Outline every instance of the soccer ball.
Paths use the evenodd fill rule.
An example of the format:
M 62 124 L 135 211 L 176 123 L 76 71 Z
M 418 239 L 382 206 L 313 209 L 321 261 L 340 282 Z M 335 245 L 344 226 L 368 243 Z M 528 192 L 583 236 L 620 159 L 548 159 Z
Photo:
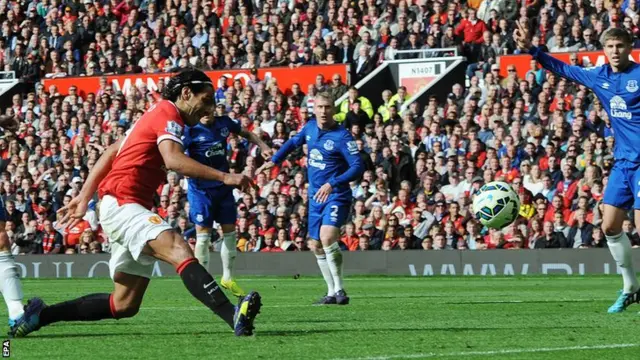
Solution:
M 473 201 L 472 209 L 475 216 L 481 224 L 488 228 L 497 229 L 501 229 L 511 224 L 517 219 L 520 207 L 520 202 L 517 194 L 510 185 L 504 182 L 495 181 L 482 186 Z

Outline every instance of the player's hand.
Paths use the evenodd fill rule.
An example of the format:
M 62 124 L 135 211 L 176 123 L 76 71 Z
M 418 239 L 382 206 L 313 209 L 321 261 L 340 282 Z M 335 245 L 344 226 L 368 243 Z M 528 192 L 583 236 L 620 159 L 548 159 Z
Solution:
M 314 196 L 314 200 L 318 203 L 324 203 L 328 198 L 332 191 L 332 186 L 328 183 L 327 183 L 322 186 Z
M 261 155 L 263 158 L 265 160 L 269 162 L 269 161 L 273 156 L 273 150 L 270 148 L 264 148 L 266 149 L 261 149 Z
M 518 48 L 522 50 L 528 50 L 531 46 L 531 41 L 529 35 L 529 31 L 525 24 L 523 24 L 519 21 L 516 21 L 516 27 L 513 37 L 516 42 Z
M 227 185 L 239 188 L 242 192 L 248 192 L 251 188 L 255 187 L 255 184 L 251 178 L 243 174 L 226 174 L 223 182 Z
M 261 167 L 257 169 L 256 174 L 258 174 L 270 169 L 274 167 L 275 165 L 276 164 L 271 161 L 266 161 Z
M 76 195 L 68 204 L 57 211 L 58 219 L 59 217 L 58 223 L 61 228 L 68 228 L 73 227 L 82 220 L 87 211 L 88 205 L 88 201 Z
M 1 126 L 6 130 L 14 132 L 15 131 L 19 128 L 19 122 L 15 117 L 6 115 L 0 115 L 0 126 Z

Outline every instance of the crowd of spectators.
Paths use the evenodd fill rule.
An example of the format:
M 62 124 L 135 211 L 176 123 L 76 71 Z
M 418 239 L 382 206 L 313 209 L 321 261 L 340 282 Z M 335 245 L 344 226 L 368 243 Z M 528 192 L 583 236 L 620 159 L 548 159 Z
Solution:
M 468 58 L 468 85 L 454 84 L 445 102 L 433 97 L 426 103 L 413 103 L 401 113 L 402 105 L 410 96 L 403 87 L 396 91 L 380 89 L 383 105 L 375 106 L 337 74 L 328 79 L 319 75 L 314 84 L 282 93 L 273 82 L 260 81 L 255 70 L 249 83 L 222 78 L 216 80 L 217 113 L 230 115 L 277 149 L 313 115 L 313 98 L 317 92 L 328 92 L 336 99 L 347 91 L 350 97 L 337 107 L 337 117 L 355 136 L 367 169 L 362 179 L 352 184 L 355 201 L 340 243 L 349 250 L 606 247 L 600 228 L 603 192 L 612 163 L 613 140 L 603 108 L 588 90 L 539 69 L 533 62 L 525 77 L 519 79 L 515 68 L 509 68 L 507 78 L 500 76 L 497 60 L 500 54 L 518 53 L 510 37 L 516 20 L 532 28 L 533 43 L 553 51 L 601 50 L 597 38 L 607 27 L 626 27 L 637 39 L 639 18 L 634 0 L 619 5 L 606 1 L 537 0 L 399 1 L 273 0 L 238 1 L 76 1 L 44 0 L 28 2 L 0 1 L 0 64 L 34 89 L 16 97 L 6 112 L 21 119 L 20 130 L 0 137 L 2 196 L 9 218 L 7 228 L 15 253 L 97 253 L 110 251 L 92 207 L 85 220 L 72 229 L 56 229 L 55 212 L 76 194 L 102 151 L 123 134 L 159 96 L 142 85 L 126 95 L 115 92 L 104 77 L 97 92 L 82 97 L 75 86 L 68 89 L 44 88 L 41 78 L 169 71 L 188 66 L 216 69 L 351 63 L 353 84 L 385 60 L 434 56 L 444 53 L 396 53 L 400 50 L 456 48 Z M 239 251 L 268 251 L 307 250 L 306 231 L 307 203 L 304 150 L 296 152 L 282 165 L 268 174 L 255 174 L 262 161 L 259 148 L 231 136 L 228 147 L 232 171 L 241 171 L 255 177 L 260 189 L 238 196 Z M 499 232 L 482 229 L 470 212 L 471 197 L 483 183 L 499 179 L 509 182 L 520 195 L 522 205 L 517 223 Z M 193 226 L 187 218 L 186 180 L 171 172 L 158 190 L 155 211 L 194 243 Z M 634 245 L 640 244 L 632 222 L 624 223 Z

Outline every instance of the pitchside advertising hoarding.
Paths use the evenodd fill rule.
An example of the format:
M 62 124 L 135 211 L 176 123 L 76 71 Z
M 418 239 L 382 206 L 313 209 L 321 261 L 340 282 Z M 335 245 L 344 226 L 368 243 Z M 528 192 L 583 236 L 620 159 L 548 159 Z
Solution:
M 286 93 L 290 93 L 291 86 L 296 82 L 300 85 L 302 91 L 306 91 L 308 85 L 315 83 L 317 75 L 323 75 L 326 81 L 330 80 L 334 74 L 340 74 L 344 82 L 348 79 L 349 66 L 342 64 L 334 65 L 304 66 L 292 69 L 288 67 L 266 68 L 258 68 L 258 79 L 265 80 L 275 79 L 280 90 Z M 107 75 L 107 80 L 112 86 L 115 92 L 121 91 L 126 97 L 133 88 L 143 85 L 152 90 L 157 90 L 158 79 L 164 79 L 165 84 L 172 74 L 168 73 L 160 73 L 152 74 L 143 74 Z M 94 77 L 70 77 L 42 80 L 46 90 L 53 84 L 61 95 L 67 95 L 69 87 L 73 85 L 77 87 L 81 96 L 99 91 L 100 86 L 100 76 Z M 223 76 L 233 80 L 228 81 L 228 85 L 232 85 L 232 81 L 238 79 L 244 84 L 250 80 L 250 69 L 236 69 L 230 70 L 205 71 L 217 87 L 219 79 Z
M 531 68 L 530 62 L 532 58 L 530 55 L 505 55 L 499 57 L 500 69 L 501 76 L 505 77 L 508 75 L 507 68 L 510 65 L 515 65 L 519 78 L 524 79 L 527 73 Z M 600 66 L 607 63 L 606 57 L 602 51 L 597 51 L 595 52 L 576 52 L 580 64 L 584 67 L 589 67 Z M 568 64 L 571 53 L 549 53 L 549 55 Z M 631 51 L 630 59 L 636 63 L 640 63 L 640 49 Z
M 549 249 L 544 250 L 436 251 L 373 251 L 344 253 L 344 271 L 346 275 L 397 275 L 423 277 L 438 276 L 510 276 L 549 275 L 553 274 L 579 276 L 591 274 L 599 275 L 620 273 L 607 249 Z M 28 278 L 83 278 L 108 277 L 109 254 L 99 255 L 37 255 L 17 256 L 16 260 L 21 276 Z M 236 271 L 237 275 L 286 276 L 316 276 L 320 275 L 313 253 L 239 253 L 236 262 Z M 156 262 L 153 266 L 153 277 L 167 277 L 176 275 L 175 269 L 166 263 Z M 220 274 L 221 268 L 219 256 L 211 256 L 210 271 Z M 634 250 L 633 255 L 636 263 L 640 262 L 640 250 Z
M 447 64 L 444 62 L 423 62 L 419 63 L 402 63 L 398 64 L 399 85 L 406 87 L 409 94 L 416 94 L 427 86 L 441 74 L 446 68 Z

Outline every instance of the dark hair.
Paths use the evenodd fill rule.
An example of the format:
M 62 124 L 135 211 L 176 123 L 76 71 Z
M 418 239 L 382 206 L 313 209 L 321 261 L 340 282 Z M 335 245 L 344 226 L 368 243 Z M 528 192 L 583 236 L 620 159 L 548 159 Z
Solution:
M 191 90 L 195 94 L 203 92 L 207 86 L 213 86 L 211 79 L 203 72 L 197 69 L 190 68 L 181 71 L 175 75 L 171 77 L 162 92 L 162 97 L 167 100 L 172 101 L 176 101 L 182 90 L 185 86 L 191 89 Z

